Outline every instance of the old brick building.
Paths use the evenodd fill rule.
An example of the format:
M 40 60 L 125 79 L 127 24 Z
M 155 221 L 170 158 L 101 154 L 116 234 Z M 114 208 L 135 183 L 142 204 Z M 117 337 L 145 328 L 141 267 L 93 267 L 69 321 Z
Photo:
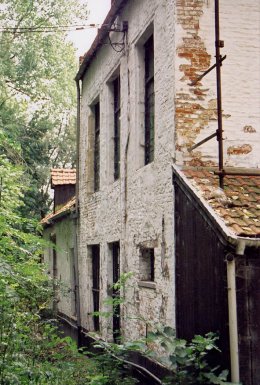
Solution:
M 78 308 L 78 325 L 83 332 L 95 331 L 104 338 L 111 338 L 119 334 L 127 340 L 142 337 L 157 323 L 176 327 L 182 337 L 200 331 L 221 331 L 224 365 L 231 366 L 234 382 L 239 380 L 238 340 L 247 338 L 235 319 L 236 328 L 227 328 L 234 320 L 230 318 L 227 285 L 226 250 L 236 255 L 236 245 L 243 241 L 252 252 L 253 260 L 259 253 L 259 199 L 260 59 L 260 3 L 255 0 L 247 2 L 240 0 L 221 1 L 204 0 L 113 0 L 111 9 L 90 49 L 83 58 L 76 79 L 78 91 L 78 189 L 77 198 L 78 220 L 78 260 L 80 304 Z M 93 317 L 93 311 L 110 311 L 104 301 L 111 292 L 111 286 L 122 274 L 133 272 L 124 293 L 126 302 L 120 309 L 120 318 L 112 319 L 109 326 L 105 317 Z M 215 67 L 205 75 L 208 69 L 215 64 L 216 4 L 219 4 L 221 68 L 222 107 L 218 109 L 220 96 L 217 92 Z M 210 185 L 213 202 L 219 192 L 214 172 L 220 172 L 224 189 L 220 191 L 222 209 L 207 203 L 203 197 L 205 185 Z M 257 384 L 255 372 L 260 371 L 260 362 L 253 359 L 241 378 L 248 384 Z M 218 115 L 222 115 L 223 133 L 223 147 L 219 151 Z M 241 355 L 247 359 L 253 355 L 251 347 L 239 344 Z M 256 195 L 256 199 L 240 202 L 242 191 Z M 207 280 L 212 283 L 208 303 L 203 295 L 207 287 Z M 229 172 L 236 179 L 231 190 L 227 190 Z M 189 268 L 198 257 L 196 277 Z M 226 338 L 238 327 L 239 331 L 229 343 Z M 190 319 L 185 319 L 185 310 L 181 305 L 182 301 L 187 306 Z M 259 339 L 259 324 L 257 320 L 254 331 Z M 198 182 L 195 192 L 189 176 Z M 225 212 L 226 205 L 234 206 L 230 214 Z M 213 304 L 203 321 L 203 316 L 207 311 L 207 304 Z M 230 218 L 234 221 L 229 230 L 227 222 Z M 251 176 L 245 181 L 239 174 Z M 237 300 L 245 305 L 245 296 Z M 220 152 L 224 163 L 219 167 Z M 194 202 L 195 211 L 189 207 L 190 202 Z M 198 234 L 208 234 L 203 240 Z M 191 322 L 190 331 L 184 328 Z M 199 143 L 210 136 L 211 140 Z M 241 207 L 237 210 L 236 199 Z M 241 325 L 250 321 L 243 319 Z M 233 288 L 234 300 L 237 291 Z M 205 211 L 207 219 L 202 220 Z M 231 365 L 228 357 L 231 351 Z M 205 284 L 201 286 L 202 276 Z M 222 327 L 215 325 L 222 322 Z

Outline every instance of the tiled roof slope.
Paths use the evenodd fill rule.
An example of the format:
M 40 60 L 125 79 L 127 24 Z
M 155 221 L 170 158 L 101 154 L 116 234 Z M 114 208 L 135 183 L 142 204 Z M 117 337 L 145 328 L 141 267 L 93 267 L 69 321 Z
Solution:
M 204 170 L 183 170 L 185 175 L 196 189 L 209 204 L 225 223 L 229 229 L 233 231 L 237 236 L 252 237 L 260 237 L 260 176 L 225 176 L 224 181 L 224 191 L 219 188 L 219 178 L 212 172 Z
M 52 187 L 59 185 L 65 185 L 72 184 L 76 184 L 76 169 L 52 169 L 51 172 L 51 183 Z
M 73 198 L 58 210 L 54 213 L 47 214 L 41 221 L 40 223 L 43 225 L 47 225 L 49 224 L 58 217 L 60 218 L 61 216 L 71 209 L 72 209 L 76 201 L 74 196 Z

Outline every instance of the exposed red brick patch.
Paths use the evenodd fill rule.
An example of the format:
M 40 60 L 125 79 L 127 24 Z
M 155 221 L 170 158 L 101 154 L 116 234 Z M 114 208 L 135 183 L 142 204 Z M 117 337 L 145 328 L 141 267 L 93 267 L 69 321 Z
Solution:
M 181 25 L 183 29 L 183 35 L 182 42 L 177 48 L 177 54 L 180 58 L 184 59 L 179 67 L 181 74 L 180 80 L 188 84 L 196 79 L 199 75 L 210 67 L 211 61 L 211 56 L 207 51 L 203 39 L 199 36 L 200 28 L 200 19 L 203 14 L 203 10 L 204 2 L 199 0 L 180 0 L 176 2 L 177 8 L 177 23 Z M 217 116 L 216 109 L 216 100 L 210 100 L 206 106 L 201 103 L 206 100 L 209 90 L 202 85 L 202 80 L 194 86 L 190 86 L 189 91 L 181 91 L 177 92 L 175 101 L 176 105 L 175 115 L 176 117 L 176 142 L 180 151 L 185 152 L 185 149 L 189 147 L 195 143 L 197 137 L 204 128 L 208 126 L 210 121 L 216 120 Z M 192 152 L 190 155 L 192 165 L 200 165 L 205 163 L 201 159 L 201 152 Z
M 245 144 L 241 146 L 232 146 L 228 147 L 227 151 L 228 155 L 241 155 L 250 153 L 252 150 L 252 146 L 249 144 Z

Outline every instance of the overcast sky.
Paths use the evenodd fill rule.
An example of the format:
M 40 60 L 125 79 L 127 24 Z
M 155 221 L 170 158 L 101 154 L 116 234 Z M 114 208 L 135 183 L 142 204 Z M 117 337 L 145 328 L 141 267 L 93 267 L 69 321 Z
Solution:
M 89 48 L 95 37 L 97 33 L 97 29 L 92 28 L 81 31 L 70 32 L 69 37 L 73 42 L 77 50 L 77 55 L 80 56 L 84 55 Z M 103 22 L 110 8 L 111 0 L 87 0 L 89 13 L 89 17 L 85 24 L 90 24 L 95 23 L 99 24 Z

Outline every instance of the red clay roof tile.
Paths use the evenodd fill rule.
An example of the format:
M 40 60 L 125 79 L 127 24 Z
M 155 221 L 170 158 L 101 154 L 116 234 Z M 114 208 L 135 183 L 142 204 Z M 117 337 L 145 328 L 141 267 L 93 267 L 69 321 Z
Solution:
M 260 237 L 260 176 L 238 176 L 240 175 L 225 176 L 224 181 L 224 190 L 221 190 L 218 186 L 218 176 L 214 175 L 214 173 L 207 170 L 199 171 L 186 169 L 188 170 L 182 170 L 186 176 L 192 183 L 195 188 L 202 193 L 202 196 L 207 200 L 209 204 L 214 210 L 223 220 L 227 226 L 239 236 L 256 237 Z M 208 180 L 208 184 L 205 186 L 205 180 Z
M 51 184 L 52 188 L 55 186 L 59 185 L 76 184 L 76 170 L 74 169 L 52 169 L 51 172 Z

